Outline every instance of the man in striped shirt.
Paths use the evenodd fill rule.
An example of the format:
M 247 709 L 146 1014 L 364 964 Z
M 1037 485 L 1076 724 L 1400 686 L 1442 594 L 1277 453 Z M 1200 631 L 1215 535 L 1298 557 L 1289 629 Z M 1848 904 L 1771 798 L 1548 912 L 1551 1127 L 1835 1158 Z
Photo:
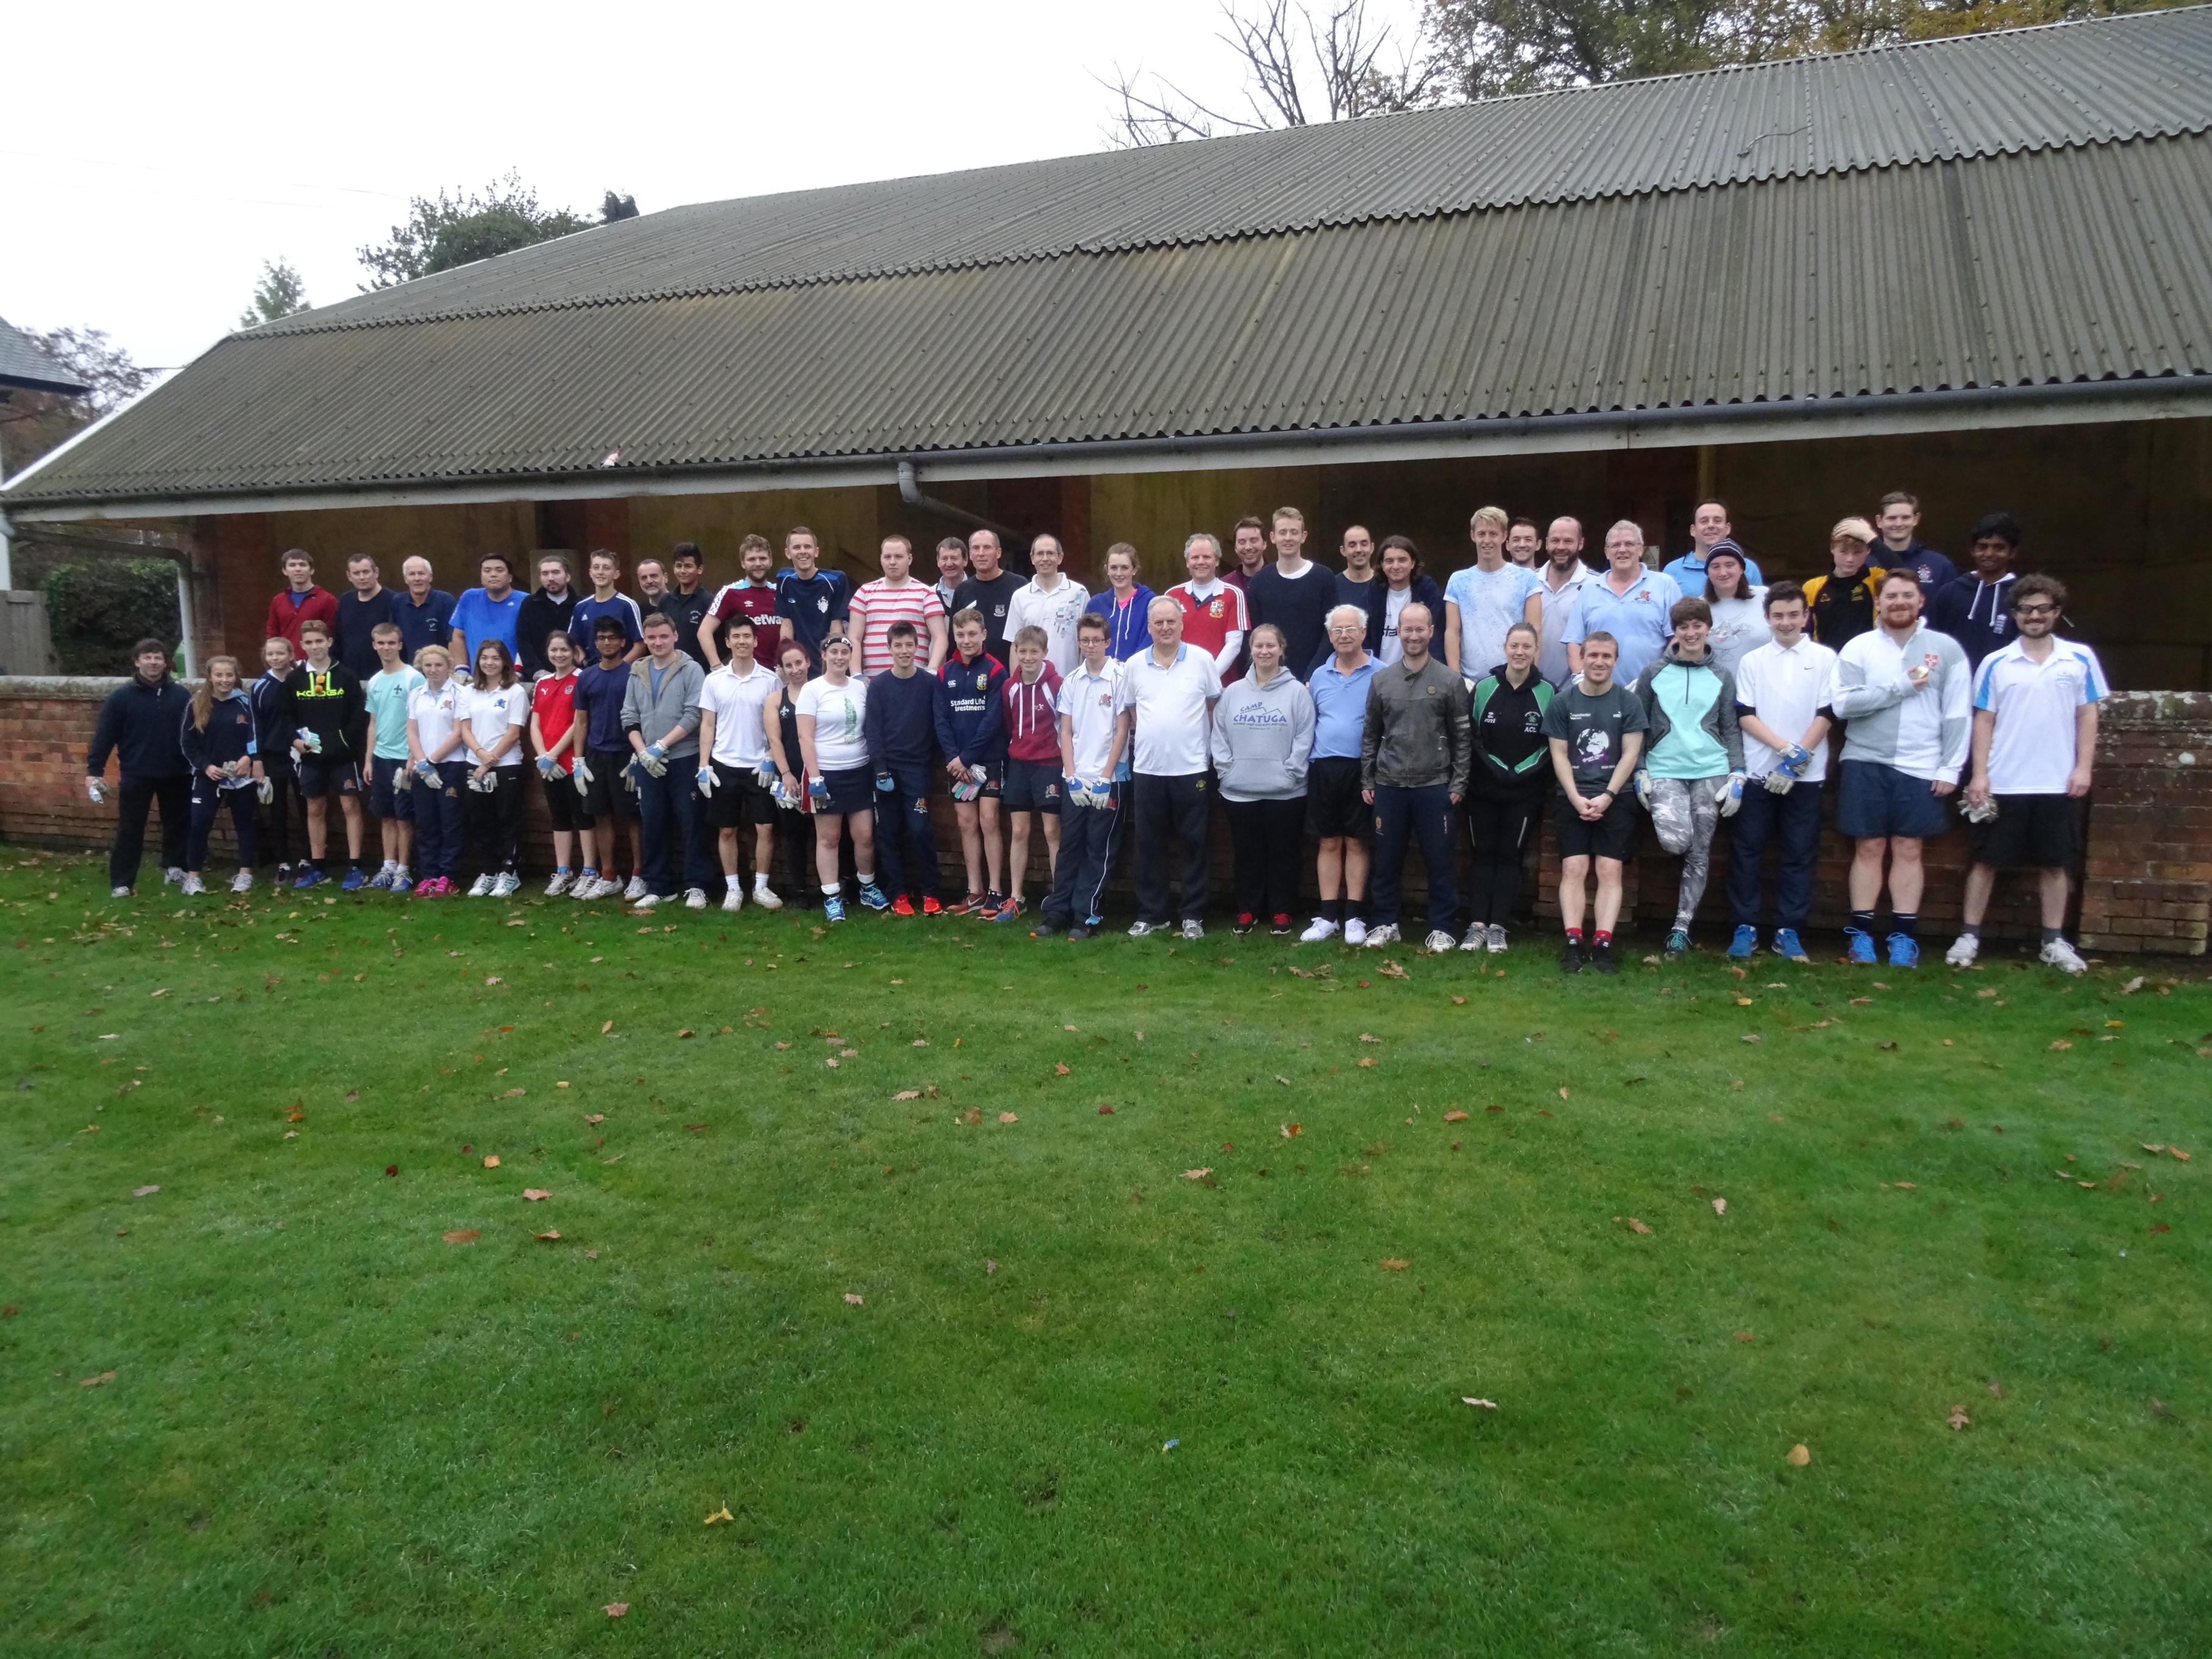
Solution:
M 891 623 L 903 620 L 915 625 L 919 635 L 927 639 L 926 665 L 933 677 L 942 665 L 946 647 L 946 619 L 944 606 L 934 587 L 911 577 L 912 544 L 905 536 L 894 534 L 883 538 L 878 553 L 883 578 L 864 584 L 851 599 L 849 629 L 860 645 L 854 672 L 864 679 L 892 665 L 887 635 Z

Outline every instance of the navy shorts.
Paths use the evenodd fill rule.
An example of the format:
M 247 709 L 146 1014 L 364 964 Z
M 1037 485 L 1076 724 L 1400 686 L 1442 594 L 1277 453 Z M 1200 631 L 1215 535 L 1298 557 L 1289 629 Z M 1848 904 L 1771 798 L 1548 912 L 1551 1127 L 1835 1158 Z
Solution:
M 872 812 L 876 794 L 873 769 L 827 769 L 821 776 L 828 792 L 827 800 L 817 800 L 814 808 L 817 814 L 846 815 Z
M 1057 815 L 1060 812 L 1065 781 L 1057 763 L 1052 764 L 1008 758 L 1000 796 L 1005 810 Z
M 362 792 L 358 767 L 350 758 L 326 758 L 309 754 L 300 755 L 297 763 L 300 793 L 307 799 L 320 799 L 333 793 L 343 796 L 357 796 Z
M 1838 834 L 1856 840 L 1894 837 L 1924 839 L 1942 835 L 1952 824 L 1947 799 L 1936 796 L 1928 780 L 1914 777 L 1885 763 L 1848 760 L 1840 763 L 1840 787 L 1835 828 Z
M 411 822 L 414 816 L 411 781 L 406 760 L 373 757 L 369 763 L 369 793 L 373 814 L 380 819 Z

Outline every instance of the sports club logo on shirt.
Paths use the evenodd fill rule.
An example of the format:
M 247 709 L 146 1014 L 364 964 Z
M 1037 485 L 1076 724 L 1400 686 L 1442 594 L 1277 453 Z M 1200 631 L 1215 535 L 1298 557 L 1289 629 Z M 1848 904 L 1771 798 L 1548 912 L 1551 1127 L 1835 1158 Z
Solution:
M 1221 596 L 1216 596 L 1208 605 L 1206 613 L 1212 619 L 1219 620 L 1225 615 L 1225 599 Z
M 980 691 L 988 690 L 988 672 L 986 670 L 976 673 L 974 682 L 975 689 Z
M 825 595 L 817 599 L 817 611 L 826 614 L 830 600 Z

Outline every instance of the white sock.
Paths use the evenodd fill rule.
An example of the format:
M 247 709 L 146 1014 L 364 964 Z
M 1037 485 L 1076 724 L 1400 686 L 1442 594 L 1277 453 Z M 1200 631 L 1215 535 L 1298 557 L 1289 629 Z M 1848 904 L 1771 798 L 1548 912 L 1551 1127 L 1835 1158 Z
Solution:
M 767 890 L 769 886 L 769 876 L 764 872 L 757 872 L 753 879 L 755 891 Z
M 736 874 L 732 874 L 726 877 L 726 884 L 727 890 L 735 893 L 741 893 L 743 890 L 742 876 Z
M 840 896 L 842 893 L 842 883 L 823 884 L 822 890 L 827 896 L 833 897 Z
M 856 878 L 858 884 L 864 887 L 874 884 L 875 878 L 872 873 L 856 872 Z

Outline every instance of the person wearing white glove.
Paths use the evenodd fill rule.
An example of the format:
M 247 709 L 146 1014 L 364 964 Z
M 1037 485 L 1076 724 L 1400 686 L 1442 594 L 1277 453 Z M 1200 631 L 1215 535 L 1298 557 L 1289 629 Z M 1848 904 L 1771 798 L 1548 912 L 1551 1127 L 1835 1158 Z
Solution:
M 1636 785 L 1664 850 L 1682 859 L 1675 916 L 1665 948 L 1668 957 L 1680 957 L 1690 949 L 1690 927 L 1709 879 L 1712 837 L 1720 817 L 1735 814 L 1743 799 L 1744 759 L 1734 679 L 1707 648 L 1712 613 L 1705 599 L 1678 599 L 1669 611 L 1674 637 L 1638 684 L 1649 727 L 1644 763 Z
M 117 826 L 109 863 L 112 896 L 131 896 L 143 848 L 148 808 L 158 805 L 161 819 L 162 862 L 167 881 L 182 883 L 186 854 L 191 785 L 188 763 L 179 738 L 191 696 L 169 675 L 168 652 L 158 641 L 145 640 L 134 651 L 135 675 L 108 696 L 100 711 L 87 759 L 87 794 L 93 805 L 104 805 L 107 794 L 103 775 L 110 754 L 117 757 L 120 776 L 117 790 Z
M 678 624 L 656 610 L 644 620 L 647 655 L 629 665 L 621 720 L 632 752 L 640 813 L 645 891 L 636 902 L 647 909 L 681 896 L 688 908 L 704 908 L 716 874 L 701 817 L 701 799 L 695 784 L 700 764 L 697 733 L 702 720 L 701 696 L 705 675 L 698 662 L 679 649 Z
M 530 685 L 529 739 L 545 794 L 556 866 L 544 891 L 549 898 L 579 890 L 587 883 L 595 888 L 599 878 L 595 823 L 586 794 L 589 780 L 572 781 L 570 768 L 581 769 L 585 724 L 576 714 L 577 669 L 575 647 L 564 629 L 548 631 L 542 650 L 550 668 Z M 581 872 L 572 863 L 572 854 L 580 851 Z M 557 572 L 560 567 L 547 560 L 545 565 Z
M 1731 824 L 1728 891 L 1735 928 L 1729 957 L 1746 961 L 1758 950 L 1765 898 L 1763 859 L 1770 842 L 1778 842 L 1779 860 L 1771 947 L 1776 955 L 1795 961 L 1808 960 L 1801 935 L 1813 896 L 1832 714 L 1827 704 L 1837 659 L 1834 651 L 1812 640 L 1806 632 L 1809 609 L 1802 590 L 1795 582 L 1779 581 L 1765 590 L 1762 599 L 1771 641 L 1747 651 L 1737 665 L 1735 694 L 1748 782 L 1741 811 Z
M 1130 729 L 1117 719 L 1115 702 L 1124 665 L 1109 655 L 1109 625 L 1097 617 L 1087 617 L 1076 626 L 1077 663 L 1061 682 L 1057 702 L 1061 763 L 1069 805 L 1082 802 L 1082 810 L 1062 815 L 1060 845 L 1051 889 L 1040 908 L 1031 935 L 1040 937 L 1063 931 L 1073 940 L 1086 939 L 1103 921 L 1103 894 L 1121 843 L 1121 797 L 1129 773 L 1127 753 Z

